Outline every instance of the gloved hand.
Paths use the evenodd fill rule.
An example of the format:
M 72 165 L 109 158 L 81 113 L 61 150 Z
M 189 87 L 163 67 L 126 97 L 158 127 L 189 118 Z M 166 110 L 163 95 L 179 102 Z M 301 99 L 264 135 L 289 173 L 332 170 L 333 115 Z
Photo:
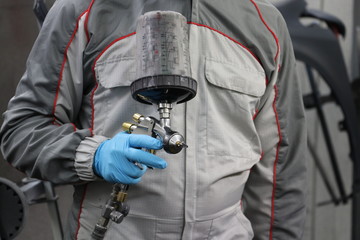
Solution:
M 121 132 L 116 135 L 111 139 L 107 140 L 100 144 L 95 154 L 93 166 L 94 173 L 110 182 L 114 183 L 133 184 L 138 183 L 146 171 L 148 166 L 150 167 L 163 169 L 167 166 L 167 162 L 161 158 L 153 154 L 144 151 L 137 148 L 156 149 L 162 149 L 162 141 L 146 135 L 132 134 Z M 134 164 L 136 162 L 144 166 L 142 170 Z

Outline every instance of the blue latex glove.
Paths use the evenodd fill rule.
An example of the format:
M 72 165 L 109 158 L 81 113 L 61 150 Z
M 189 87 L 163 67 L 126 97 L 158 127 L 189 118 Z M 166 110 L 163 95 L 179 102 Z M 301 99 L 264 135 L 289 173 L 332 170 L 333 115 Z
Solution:
M 144 151 L 138 148 L 155 149 L 162 149 L 162 141 L 146 135 L 132 134 L 121 132 L 116 135 L 111 139 L 107 140 L 100 144 L 95 154 L 93 168 L 94 172 L 109 182 L 115 183 L 132 184 L 138 183 L 146 171 L 148 166 L 150 167 L 163 169 L 167 167 L 167 162 L 161 158 L 153 154 Z M 135 162 L 140 163 L 143 168 L 142 170 L 134 164 Z

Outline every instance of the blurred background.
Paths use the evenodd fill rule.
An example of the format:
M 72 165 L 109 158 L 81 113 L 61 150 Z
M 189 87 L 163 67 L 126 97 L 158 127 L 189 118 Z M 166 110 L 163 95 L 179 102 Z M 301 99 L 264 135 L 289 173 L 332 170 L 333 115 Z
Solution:
M 351 200 L 346 203 L 340 202 L 335 204 L 332 200 L 327 187 L 318 167 L 315 163 L 314 155 L 308 151 L 307 163 L 308 167 L 308 185 L 307 220 L 306 222 L 304 240 L 309 240 L 357 240 L 352 236 L 352 214 L 353 212 Z M 360 2 L 355 0 L 346 0 L 342 1 L 330 0 L 306 0 L 308 9 L 321 10 L 334 16 L 343 22 L 346 28 L 346 33 L 345 37 L 338 36 L 346 67 L 347 74 L 352 82 L 359 77 L 360 64 L 359 63 L 359 52 Z M 334 102 L 323 104 L 323 110 L 333 143 L 335 155 L 337 159 L 339 171 L 343 182 L 346 195 L 351 195 L 353 184 L 353 162 L 349 155 L 350 153 L 348 134 L 340 129 L 344 116 L 338 104 Z M 308 130 L 308 139 L 309 149 L 312 148 L 321 164 L 335 195 L 339 198 L 340 195 L 330 161 L 330 156 L 327 148 L 318 113 L 314 108 L 306 110 Z M 298 62 L 298 73 L 302 82 L 303 94 L 305 95 L 311 92 L 308 77 L 308 73 L 303 62 Z M 315 80 L 319 87 L 320 95 L 325 96 L 330 94 L 331 92 L 326 82 L 315 70 L 314 73 Z M 327 29 L 326 23 L 304 18 L 301 22 L 305 25 L 317 24 Z M 288 0 L 271 0 L 272 4 L 280 4 Z M 359 225 L 353 227 L 359 229 Z
M 38 24 L 32 9 L 34 2 L 31 0 L 0 0 L 0 7 L 0 83 L 2 87 L 0 89 L 0 112 L 2 114 L 6 110 L 8 101 L 14 94 L 18 82 L 24 72 L 27 57 L 36 38 L 39 30 Z M 53 239 L 48 208 L 46 203 L 29 206 L 29 213 L 23 230 L 16 239 L 23 240 L 27 239 L 32 240 L 39 239 L 44 240 Z M 61 212 L 62 222 L 66 223 L 67 210 L 71 204 L 72 194 L 72 186 L 63 186 L 55 188 L 59 198 L 58 202 Z M 0 177 L 6 178 L 19 184 L 25 176 L 21 173 L 13 168 L 5 162 L 1 155 L 0 164 Z M 54 1 L 45 1 L 50 7 L 53 3 Z
M 0 114 L 5 111 L 9 100 L 14 94 L 17 84 L 25 69 L 26 59 L 29 53 L 38 33 L 38 24 L 32 10 L 33 0 L 0 0 L 0 79 L 1 83 L 0 94 Z M 308 212 L 304 240 L 339 240 L 351 240 L 351 201 L 346 204 L 333 204 L 318 169 L 315 165 L 312 156 L 308 156 Z M 359 59 L 357 45 L 360 38 L 358 38 L 360 25 L 360 1 L 352 0 L 307 0 L 308 8 L 322 10 L 339 18 L 345 25 L 347 30 L 346 37 L 340 37 L 339 39 L 344 56 L 347 72 L 351 81 L 359 76 Z M 349 141 L 346 133 L 339 130 L 339 123 L 344 119 L 339 106 L 334 103 L 330 103 L 324 106 L 331 135 L 334 140 L 335 151 L 339 162 L 339 168 L 342 175 L 346 193 L 350 194 L 352 190 L 352 171 L 353 164 L 349 156 Z M 24 229 L 16 239 L 22 240 L 43 239 L 53 239 L 48 208 L 45 203 L 29 206 L 29 214 Z M 320 131 L 319 120 L 315 110 L 307 110 L 309 138 L 321 161 L 325 170 L 329 175 L 330 184 L 336 186 L 330 165 L 328 153 L 325 146 L 322 132 Z M 72 186 L 58 186 L 56 189 L 62 223 L 66 224 L 66 215 L 72 199 Z M 6 178 L 19 184 L 25 176 L 8 165 L 0 155 L 0 177 Z M 307 76 L 303 63 L 299 62 L 298 67 L 299 74 L 303 82 L 304 93 L 309 91 Z M 315 73 L 316 80 L 321 90 L 325 94 L 330 91 L 319 75 Z M 48 8 L 52 5 L 54 0 L 46 1 Z M 277 4 L 285 0 L 271 0 Z M 304 20 L 304 24 L 310 24 L 308 20 Z

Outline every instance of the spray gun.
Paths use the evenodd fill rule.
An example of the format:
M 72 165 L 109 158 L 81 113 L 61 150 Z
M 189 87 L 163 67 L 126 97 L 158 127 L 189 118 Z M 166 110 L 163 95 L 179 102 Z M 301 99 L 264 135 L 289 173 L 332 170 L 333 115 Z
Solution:
M 178 13 L 169 11 L 156 11 L 149 12 L 141 16 L 138 21 L 136 34 L 137 48 L 137 80 L 132 83 L 130 87 L 133 98 L 139 102 L 151 105 L 157 105 L 160 118 L 158 119 L 150 116 L 146 116 L 136 113 L 133 116 L 134 123 L 123 122 L 123 129 L 132 134 L 144 134 L 158 138 L 163 142 L 164 149 L 167 153 L 174 154 L 179 153 L 182 149 L 187 147 L 183 136 L 179 133 L 171 129 L 171 120 L 170 116 L 172 108 L 176 104 L 183 103 L 188 101 L 195 97 L 197 88 L 197 82 L 190 77 L 190 66 L 188 30 L 188 25 L 185 17 Z M 107 225 L 112 221 L 117 223 L 121 223 L 128 213 L 130 208 L 126 202 L 127 193 L 129 185 L 118 183 L 113 185 L 113 190 L 108 201 L 103 209 L 102 214 L 92 234 L 92 238 L 98 240 L 103 239 L 108 227 Z M 142 149 L 149 152 L 156 153 L 151 150 L 147 149 Z M 134 163 L 139 167 L 142 168 L 141 164 Z
M 167 153 L 174 154 L 178 153 L 185 147 L 189 147 L 185 143 L 183 136 L 177 132 L 172 130 L 168 124 L 164 125 L 162 120 L 168 120 L 168 118 L 160 118 L 160 122 L 158 119 L 151 117 L 146 117 L 137 113 L 132 116 L 135 123 L 129 123 L 127 122 L 123 123 L 123 128 L 126 132 L 137 134 L 144 134 L 149 135 L 153 137 L 156 137 L 162 140 L 164 149 Z M 155 154 L 155 151 L 143 149 L 145 150 Z

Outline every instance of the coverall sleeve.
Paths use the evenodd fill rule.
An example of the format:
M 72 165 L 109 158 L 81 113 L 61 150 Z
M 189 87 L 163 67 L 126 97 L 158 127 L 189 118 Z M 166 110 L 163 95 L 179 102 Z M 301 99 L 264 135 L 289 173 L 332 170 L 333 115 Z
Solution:
M 286 26 L 282 20 L 274 31 L 279 38 L 278 46 L 280 50 L 276 66 L 268 81 L 266 92 L 262 99 L 259 111 L 254 121 L 262 148 L 262 156 L 260 160 L 251 170 L 249 178 L 245 188 L 243 203 L 245 215 L 250 219 L 256 239 L 260 240 L 285 239 L 302 239 L 303 229 L 305 218 L 306 171 L 305 164 L 306 142 L 306 126 L 300 84 L 296 72 L 295 60 L 291 42 Z
M 7 111 L 3 114 L 4 120 L 1 130 L 1 148 L 4 158 L 14 167 L 32 177 L 47 180 L 59 184 L 80 182 L 80 180 L 74 166 L 76 150 L 82 140 L 92 135 L 88 127 L 81 126 L 78 122 L 78 114 L 82 109 L 85 94 L 84 89 L 91 88 L 91 83 L 83 79 L 82 54 L 87 42 L 86 34 L 84 28 L 84 23 L 90 1 L 72 1 L 64 0 L 55 2 L 48 14 L 27 61 L 26 70 L 16 90 L 15 96 L 10 100 Z

